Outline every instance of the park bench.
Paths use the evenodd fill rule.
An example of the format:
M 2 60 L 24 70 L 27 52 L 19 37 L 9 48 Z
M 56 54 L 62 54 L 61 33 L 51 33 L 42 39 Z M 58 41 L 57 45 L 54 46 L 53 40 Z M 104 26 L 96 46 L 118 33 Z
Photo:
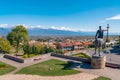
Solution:
M 41 58 L 34 58 L 36 59 L 32 59 L 35 61 L 41 60 Z

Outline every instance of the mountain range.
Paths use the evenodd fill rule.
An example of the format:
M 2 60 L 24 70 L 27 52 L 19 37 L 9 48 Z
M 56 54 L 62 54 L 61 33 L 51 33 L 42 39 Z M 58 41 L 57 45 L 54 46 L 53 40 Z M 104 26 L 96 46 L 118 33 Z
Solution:
M 80 31 L 74 32 L 76 31 L 61 30 L 54 29 L 50 28 L 46 29 L 40 28 L 30 28 L 29 30 L 28 28 L 29 34 L 29 36 L 91 36 L 95 35 L 95 32 L 90 32 Z M 11 33 L 12 28 L 0 28 L 0 35 L 2 36 L 6 36 L 10 31 Z

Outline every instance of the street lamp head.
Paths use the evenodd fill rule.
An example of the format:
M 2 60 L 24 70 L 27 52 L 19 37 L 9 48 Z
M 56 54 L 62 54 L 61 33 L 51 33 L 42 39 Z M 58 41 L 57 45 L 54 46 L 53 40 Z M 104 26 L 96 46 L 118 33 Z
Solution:
M 107 25 L 107 29 L 110 28 L 108 23 Z

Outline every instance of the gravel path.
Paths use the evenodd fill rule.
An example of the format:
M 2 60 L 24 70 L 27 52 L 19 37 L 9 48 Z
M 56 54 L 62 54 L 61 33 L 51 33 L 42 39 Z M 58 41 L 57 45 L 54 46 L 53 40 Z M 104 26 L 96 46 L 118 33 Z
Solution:
M 94 75 L 86 73 L 80 73 L 78 74 L 66 76 L 62 76 L 50 77 L 46 76 L 48 77 L 44 76 L 46 77 L 43 76 L 33 75 L 11 75 L 13 74 L 9 75 L 0 76 L 0 80 L 91 80 L 98 77 L 97 75 Z

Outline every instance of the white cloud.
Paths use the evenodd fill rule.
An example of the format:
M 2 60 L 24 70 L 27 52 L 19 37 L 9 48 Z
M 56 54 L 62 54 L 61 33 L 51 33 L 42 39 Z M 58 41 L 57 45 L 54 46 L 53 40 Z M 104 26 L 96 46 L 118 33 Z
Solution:
M 96 30 L 90 29 L 84 29 L 78 28 L 80 29 L 76 28 L 64 27 L 59 27 L 51 26 L 52 29 L 63 30 L 72 31 L 76 32 L 81 31 L 90 32 L 94 32 Z
M 120 14 L 118 15 L 116 15 L 112 17 L 104 19 L 107 20 L 120 20 Z
M 95 32 L 97 30 L 91 29 L 80 29 L 80 31 L 89 32 Z
M 3 28 L 9 28 L 12 27 L 7 24 L 0 24 L 0 27 Z
M 92 32 L 96 30 L 88 29 L 84 29 L 84 27 L 80 28 L 71 27 L 73 28 L 69 27 L 64 27 L 66 26 L 60 27 L 55 26 L 47 27 L 39 25 L 35 25 L 37 26 L 33 25 L 35 26 L 23 24 L 16 24 L 18 25 L 22 25 L 28 29 L 32 29 L 36 28 L 47 29 L 49 28 L 59 30 L 73 31 L 75 32 L 82 31 Z M 12 25 L 4 24 L 0 24 L 0 27 L 5 28 L 12 28 L 16 26 L 17 25 Z
M 63 30 L 65 30 L 77 32 L 78 30 L 78 29 L 67 27 L 59 27 L 51 26 L 52 29 Z
M 44 26 L 38 25 L 34 26 L 32 25 L 20 24 L 16 24 L 18 25 L 22 25 L 28 29 L 39 28 L 44 28 Z

